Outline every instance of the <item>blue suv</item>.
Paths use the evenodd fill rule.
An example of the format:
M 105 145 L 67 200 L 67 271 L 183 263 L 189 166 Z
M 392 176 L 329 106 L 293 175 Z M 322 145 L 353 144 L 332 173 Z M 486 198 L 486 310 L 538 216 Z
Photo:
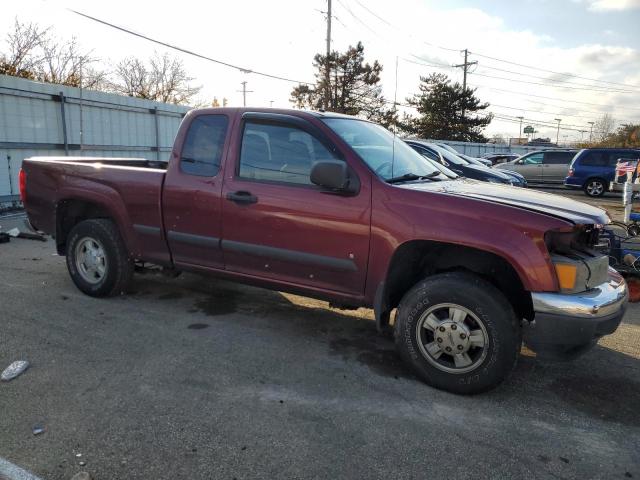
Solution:
M 640 157 L 640 149 L 600 148 L 590 148 L 579 151 L 573 159 L 569 167 L 568 175 L 565 179 L 564 184 L 566 187 L 583 189 L 586 195 L 593 197 L 599 197 L 609 190 L 609 184 L 614 181 L 616 165 L 619 159 L 631 161 L 637 161 Z

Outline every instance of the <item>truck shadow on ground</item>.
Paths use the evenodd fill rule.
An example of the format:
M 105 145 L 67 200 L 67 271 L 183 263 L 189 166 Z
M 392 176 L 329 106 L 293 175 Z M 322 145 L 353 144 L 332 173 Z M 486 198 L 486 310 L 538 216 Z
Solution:
M 278 292 L 185 274 L 181 279 L 169 280 L 154 275 L 136 282 L 137 295 L 151 295 L 161 301 L 179 301 L 185 303 L 188 314 L 198 314 L 198 320 L 186 327 L 196 330 L 205 329 L 213 322 L 240 322 L 246 326 L 272 329 L 295 340 L 312 340 L 326 343 L 330 354 L 341 358 L 346 363 L 355 362 L 367 367 L 373 374 L 404 381 L 420 382 L 396 353 L 392 338 L 378 333 L 370 310 L 363 309 L 347 313 L 329 307 L 327 303 L 301 297 L 290 298 Z M 487 400 L 502 401 L 516 393 L 527 401 L 560 402 L 593 418 L 627 425 L 640 426 L 640 417 L 635 410 L 635 402 L 618 399 L 640 399 L 640 359 L 597 345 L 593 350 L 574 360 L 567 362 L 553 362 L 541 361 L 529 354 L 521 354 L 512 376 L 500 388 L 483 395 Z

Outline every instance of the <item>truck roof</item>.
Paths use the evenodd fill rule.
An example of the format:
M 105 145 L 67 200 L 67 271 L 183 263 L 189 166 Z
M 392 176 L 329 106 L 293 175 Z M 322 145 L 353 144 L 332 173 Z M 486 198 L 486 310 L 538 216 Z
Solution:
M 259 107 L 255 108 L 251 107 L 208 107 L 190 110 L 189 113 L 194 112 L 209 114 L 222 113 L 234 113 L 257 112 L 281 114 L 300 116 L 310 116 L 328 118 L 346 118 L 364 120 L 354 116 L 334 112 L 330 112 L 310 110 L 277 108 L 273 108 Z

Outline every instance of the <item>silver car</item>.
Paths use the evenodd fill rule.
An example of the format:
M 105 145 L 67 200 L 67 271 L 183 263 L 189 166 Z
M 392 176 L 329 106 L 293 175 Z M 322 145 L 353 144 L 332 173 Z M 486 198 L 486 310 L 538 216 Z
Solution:
M 496 165 L 494 168 L 499 169 L 508 169 L 519 173 L 523 175 L 529 183 L 543 183 L 562 184 L 566 178 L 571 161 L 576 154 L 578 150 L 550 150 L 544 151 L 530 152 L 514 160 Z

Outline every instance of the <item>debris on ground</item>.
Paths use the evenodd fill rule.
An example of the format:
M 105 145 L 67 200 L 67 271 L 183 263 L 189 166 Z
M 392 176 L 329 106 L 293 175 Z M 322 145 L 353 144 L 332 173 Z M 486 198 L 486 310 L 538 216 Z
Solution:
M 41 424 L 37 424 L 33 426 L 32 431 L 33 435 L 39 435 L 45 432 L 46 430 L 45 426 Z
M 92 478 L 88 472 L 83 472 L 85 471 L 77 473 L 70 479 L 73 480 L 91 480 L 91 478 Z
M 17 228 L 13 228 L 5 233 L 12 237 L 17 238 L 29 239 L 33 240 L 46 241 L 46 237 L 43 235 L 38 233 L 22 232 Z
M 4 370 L 0 376 L 0 380 L 7 382 L 17 377 L 29 368 L 29 362 L 25 360 L 20 360 L 12 363 Z
M 82 466 L 86 466 L 86 462 L 85 461 L 81 461 L 77 463 L 79 464 L 77 465 Z

